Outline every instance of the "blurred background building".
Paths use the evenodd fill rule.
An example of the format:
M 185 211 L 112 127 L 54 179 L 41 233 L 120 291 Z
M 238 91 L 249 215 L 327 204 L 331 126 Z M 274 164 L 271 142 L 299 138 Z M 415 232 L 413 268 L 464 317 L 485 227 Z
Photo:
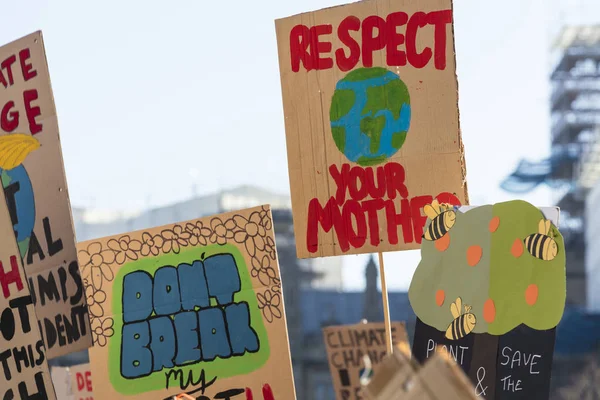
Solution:
M 342 276 L 342 257 L 334 257 L 300 260 L 296 256 L 290 198 L 272 193 L 256 187 L 244 186 L 209 195 L 195 196 L 188 200 L 163 207 L 136 212 L 103 212 L 78 208 L 72 209 L 77 240 L 81 241 L 173 223 L 269 203 L 272 208 L 276 244 L 282 278 L 287 322 L 297 394 L 299 399 L 330 400 L 335 398 L 321 328 L 328 325 L 354 324 L 364 319 L 375 322 L 383 320 L 381 294 L 378 288 L 378 268 L 372 257 L 365 268 L 366 286 L 363 292 L 344 292 Z M 389 292 L 391 319 L 398 321 L 406 321 L 408 330 L 412 335 L 415 318 L 409 303 L 407 292 Z M 88 351 L 67 355 L 50 361 L 51 366 L 66 366 L 89 362 Z
M 559 226 L 565 240 L 567 263 L 567 303 L 564 316 L 557 329 L 557 339 L 553 369 L 553 399 L 600 399 L 600 386 L 598 364 L 600 336 L 600 296 L 597 291 L 600 280 L 600 55 L 600 26 L 567 26 L 558 35 L 552 46 L 551 91 L 550 101 L 551 125 L 550 137 L 551 154 L 548 159 L 537 162 L 522 160 L 514 172 L 500 185 L 506 190 L 513 193 L 527 193 L 544 182 L 554 189 L 555 203 L 561 210 Z

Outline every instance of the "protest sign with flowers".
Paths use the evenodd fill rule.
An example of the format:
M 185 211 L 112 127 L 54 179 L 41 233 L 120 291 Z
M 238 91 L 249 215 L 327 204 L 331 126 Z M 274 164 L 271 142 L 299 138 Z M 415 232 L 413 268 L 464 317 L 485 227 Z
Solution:
M 294 398 L 294 391 L 280 278 L 269 206 L 251 209 L 80 243 L 78 253 L 84 281 L 94 344 L 90 354 L 95 383 L 95 394 L 100 398 L 114 398 L 124 395 L 137 399 L 147 398 L 148 393 L 164 397 L 188 393 L 198 393 L 216 398 L 224 393 L 269 392 L 276 398 Z

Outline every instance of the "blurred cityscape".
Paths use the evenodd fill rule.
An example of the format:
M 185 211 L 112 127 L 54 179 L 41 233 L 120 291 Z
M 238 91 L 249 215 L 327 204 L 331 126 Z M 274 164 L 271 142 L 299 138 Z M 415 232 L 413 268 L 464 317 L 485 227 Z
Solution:
M 563 29 L 552 45 L 551 90 L 550 100 L 551 128 L 549 134 L 551 153 L 548 159 L 538 161 L 522 160 L 514 171 L 501 185 L 504 190 L 517 194 L 523 194 L 531 191 L 541 184 L 547 184 L 552 187 L 556 205 L 561 209 L 559 227 L 564 237 L 567 254 L 567 303 L 564 315 L 557 329 L 556 346 L 552 378 L 552 399 L 600 399 L 599 341 L 600 337 L 600 296 L 597 289 L 600 280 L 600 192 L 600 26 L 570 26 Z
M 277 249 L 283 285 L 286 315 L 297 394 L 298 399 L 330 400 L 335 398 L 321 328 L 330 325 L 355 324 L 364 319 L 375 322 L 383 320 L 381 295 L 378 289 L 378 268 L 372 257 L 365 268 L 366 286 L 363 292 L 343 292 L 342 270 L 342 257 L 335 257 L 300 260 L 296 256 L 290 199 L 255 187 L 245 186 L 210 195 L 196 197 L 165 207 L 147 210 L 136 214 L 105 213 L 77 208 L 72 209 L 77 239 L 80 241 L 142 229 L 255 206 L 262 204 L 271 204 Z M 389 297 L 392 320 L 407 322 L 408 330 L 412 333 L 415 320 L 406 292 L 390 292 Z M 50 366 L 66 366 L 89 362 L 87 350 L 51 360 Z
M 550 77 L 552 88 L 550 99 L 551 129 L 547 137 L 551 144 L 551 154 L 546 160 L 522 160 L 511 175 L 501 182 L 501 187 L 517 197 L 545 184 L 552 187 L 556 205 L 561 208 L 560 225 L 567 251 L 567 304 L 564 316 L 558 327 L 552 381 L 552 399 L 600 399 L 600 294 L 596 289 L 600 283 L 600 172 L 600 26 L 569 26 L 556 36 L 552 50 L 553 61 Z M 107 213 L 73 207 L 73 215 L 78 241 L 167 224 L 261 204 L 272 204 L 277 246 L 284 291 L 285 305 L 298 399 L 328 400 L 335 398 L 333 391 L 321 330 L 323 326 L 356 323 L 363 319 L 382 322 L 382 308 L 366 307 L 374 302 L 381 305 L 381 297 L 378 291 L 378 268 L 372 258 L 365 267 L 366 286 L 363 292 L 346 292 L 343 287 L 341 258 L 302 260 L 296 258 L 289 197 L 274 194 L 257 187 L 244 186 L 209 195 L 199 196 L 169 206 L 146 210 L 135 214 Z M 415 319 L 405 292 L 390 292 L 391 319 L 406 322 L 411 340 Z M 88 362 L 87 351 L 52 360 L 50 364 L 64 366 Z

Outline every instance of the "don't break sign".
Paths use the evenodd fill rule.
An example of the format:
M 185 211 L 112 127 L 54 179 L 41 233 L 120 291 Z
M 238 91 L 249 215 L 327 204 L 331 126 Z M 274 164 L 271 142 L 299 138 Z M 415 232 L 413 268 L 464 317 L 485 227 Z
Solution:
M 276 21 L 293 211 L 298 256 L 303 258 L 419 248 L 426 219 L 422 208 L 436 199 L 441 203 L 456 205 L 468 203 L 464 154 L 459 125 L 451 0 L 369 0 L 299 15 Z

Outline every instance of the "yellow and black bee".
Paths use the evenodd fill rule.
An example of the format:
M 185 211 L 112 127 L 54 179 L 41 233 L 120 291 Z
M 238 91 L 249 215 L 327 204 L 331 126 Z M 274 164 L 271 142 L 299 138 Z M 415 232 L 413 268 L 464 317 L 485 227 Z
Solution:
M 445 337 L 451 340 L 458 340 L 466 336 L 472 332 L 476 325 L 476 318 L 474 314 L 470 312 L 472 307 L 467 305 L 463 306 L 465 310 L 463 314 L 461 310 L 462 306 L 462 300 L 459 296 L 453 304 L 452 302 L 450 309 L 452 314 L 455 319 L 451 322 L 446 332 Z
M 532 256 L 545 261 L 550 261 L 554 259 L 558 252 L 558 246 L 555 240 L 549 236 L 551 224 L 551 222 L 542 218 L 539 223 L 538 228 L 538 233 L 531 234 L 524 239 L 525 247 Z
M 441 238 L 453 227 L 456 220 L 456 213 L 451 205 L 445 204 L 446 203 L 439 204 L 437 200 L 435 200 L 430 204 L 426 205 L 423 210 L 431 222 L 423 235 L 424 240 L 435 241 Z

